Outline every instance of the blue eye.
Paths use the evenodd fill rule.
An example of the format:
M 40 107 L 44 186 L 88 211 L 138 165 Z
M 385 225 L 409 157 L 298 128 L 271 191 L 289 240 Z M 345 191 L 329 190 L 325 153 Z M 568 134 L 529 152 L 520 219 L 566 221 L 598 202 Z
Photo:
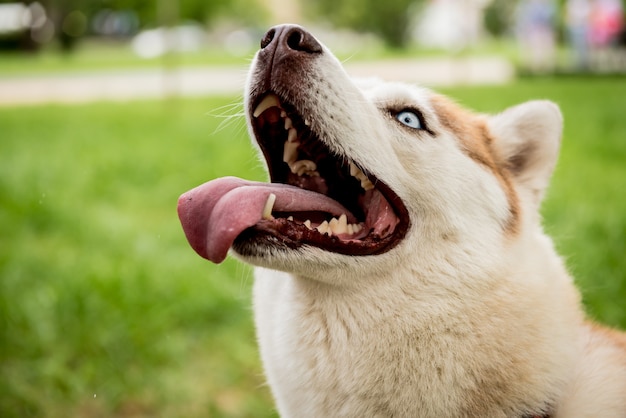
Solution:
M 411 128 L 416 129 L 423 129 L 422 124 L 418 115 L 411 111 L 407 110 L 403 110 L 395 115 L 396 119 L 401 123 Z

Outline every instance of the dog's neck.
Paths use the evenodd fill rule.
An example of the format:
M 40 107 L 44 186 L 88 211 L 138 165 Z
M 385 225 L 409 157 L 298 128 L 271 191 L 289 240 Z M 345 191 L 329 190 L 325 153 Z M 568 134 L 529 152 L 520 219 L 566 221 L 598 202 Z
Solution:
M 541 297 L 542 291 L 523 294 L 514 282 L 506 285 L 474 288 L 448 286 L 438 294 L 434 285 L 426 287 L 402 285 L 390 276 L 368 281 L 367 286 L 343 287 L 264 270 L 257 278 L 255 293 L 268 292 L 254 302 L 258 316 L 257 326 L 278 329 L 290 329 L 292 333 L 279 349 L 265 355 L 279 357 L 284 350 L 291 355 L 288 369 L 277 372 L 277 379 L 289 381 L 293 376 L 311 376 L 306 382 L 307 387 L 328 384 L 330 379 L 340 393 L 368 390 L 400 405 L 405 394 L 394 393 L 398 387 L 378 384 L 369 387 L 367 382 L 406 382 L 406 392 L 419 392 L 425 410 L 444 411 L 447 404 L 459 408 L 470 403 L 481 416 L 493 415 L 495 411 L 481 408 L 493 407 L 495 399 L 510 399 L 513 392 L 517 400 L 521 392 L 526 400 L 523 405 L 507 405 L 513 409 L 541 411 L 546 407 L 545 400 L 558 398 L 560 384 L 551 383 L 552 375 L 539 375 L 546 366 L 530 364 L 527 369 L 508 367 L 513 362 L 522 364 L 527 355 L 534 355 L 536 351 L 549 351 L 544 340 L 546 330 L 537 328 L 536 324 L 549 314 L 527 309 L 532 298 Z M 268 302 L 268 294 L 289 303 L 286 311 Z M 508 318 L 516 322 L 520 327 L 500 326 Z M 549 362 L 559 365 L 561 358 L 548 358 Z M 524 417 L 545 417 L 541 414 L 525 414 Z M 438 277 L 440 284 L 445 284 L 446 277 Z M 295 379 L 294 385 L 303 384 L 302 380 Z M 474 376 L 482 376 L 479 385 Z M 546 295 L 546 303 L 553 304 L 551 300 Z M 318 382 L 316 376 L 327 376 Z M 498 350 L 485 350 L 495 345 Z M 266 328 L 259 335 L 265 335 Z

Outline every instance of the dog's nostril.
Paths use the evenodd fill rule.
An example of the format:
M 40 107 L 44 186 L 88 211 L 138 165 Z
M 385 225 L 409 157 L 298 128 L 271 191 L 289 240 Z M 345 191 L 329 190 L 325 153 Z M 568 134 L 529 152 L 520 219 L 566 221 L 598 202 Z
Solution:
M 276 32 L 274 28 L 271 28 L 265 35 L 262 39 L 260 44 L 261 48 L 262 49 L 266 48 L 272 41 L 274 38 Z
M 315 37 L 301 27 L 293 25 L 282 25 L 271 28 L 263 37 L 260 43 L 261 49 L 275 48 L 280 49 L 285 53 L 297 52 L 314 53 L 322 53 L 322 47 Z
M 288 35 L 287 40 L 287 44 L 291 49 L 296 50 L 300 50 L 301 48 L 302 34 L 298 31 L 293 31 Z
M 286 40 L 286 44 L 291 50 L 312 53 L 317 53 L 322 51 L 321 45 L 317 41 L 312 35 L 303 29 L 298 27 L 294 27 L 287 33 Z

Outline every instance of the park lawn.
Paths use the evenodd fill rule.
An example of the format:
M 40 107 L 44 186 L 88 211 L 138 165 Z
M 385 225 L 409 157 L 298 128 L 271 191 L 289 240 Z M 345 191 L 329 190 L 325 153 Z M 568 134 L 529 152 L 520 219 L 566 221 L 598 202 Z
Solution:
M 276 416 L 258 358 L 250 308 L 251 270 L 231 259 L 217 266 L 200 259 L 188 246 L 175 213 L 176 200 L 182 192 L 212 178 L 227 175 L 264 179 L 262 166 L 249 145 L 238 98 L 211 98 L 8 108 L 0 109 L 0 310 L 0 417 L 172 417 L 264 417 Z M 489 113 L 530 98 L 550 98 L 561 105 L 565 117 L 565 132 L 561 159 L 543 209 L 546 226 L 582 288 L 591 317 L 626 329 L 626 117 L 626 83 L 623 79 L 569 78 L 524 80 L 502 87 L 456 87 L 443 90 L 466 106 Z

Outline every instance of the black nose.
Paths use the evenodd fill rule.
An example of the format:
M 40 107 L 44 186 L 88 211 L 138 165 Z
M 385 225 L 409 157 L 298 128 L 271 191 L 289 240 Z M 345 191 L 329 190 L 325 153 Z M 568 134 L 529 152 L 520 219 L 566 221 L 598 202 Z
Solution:
M 322 47 L 315 37 L 303 28 L 296 25 L 280 25 L 272 28 L 265 34 L 261 41 L 261 49 L 275 48 L 277 51 L 282 50 L 287 53 L 295 51 L 309 53 L 313 54 L 322 52 Z

